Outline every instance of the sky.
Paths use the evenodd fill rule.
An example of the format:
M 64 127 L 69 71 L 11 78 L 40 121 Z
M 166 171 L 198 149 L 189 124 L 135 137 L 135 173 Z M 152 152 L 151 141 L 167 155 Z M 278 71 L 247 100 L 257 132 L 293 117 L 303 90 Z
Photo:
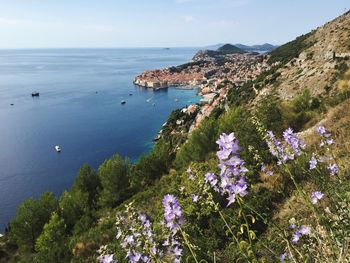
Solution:
M 263 44 L 262 43 L 282 44 L 289 41 L 302 34 L 306 33 L 343 13 L 350 8 L 350 0 L 176 0 L 5 0 L 0 0 L 0 48 L 103 48 L 126 47 L 199 47 L 221 43 Z

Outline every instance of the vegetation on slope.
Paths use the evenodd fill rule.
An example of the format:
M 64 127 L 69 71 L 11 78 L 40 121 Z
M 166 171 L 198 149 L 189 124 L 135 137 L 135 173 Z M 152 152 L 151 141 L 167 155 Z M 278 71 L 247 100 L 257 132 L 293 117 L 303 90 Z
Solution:
M 305 86 L 302 94 L 289 101 L 282 101 L 272 94 L 266 97 L 253 108 L 248 104 L 255 96 L 255 91 L 275 82 L 278 76 L 275 68 L 238 89 L 231 89 L 226 102 L 231 107 L 226 112 L 221 104 L 188 139 L 179 133 L 173 133 L 175 120 L 182 117 L 180 110 L 172 114 L 163 130 L 164 136 L 155 146 L 152 152 L 144 155 L 135 164 L 116 155 L 107 160 L 95 171 L 86 164 L 82 167 L 72 188 L 57 199 L 51 193 L 45 193 L 37 200 L 29 199 L 18 208 L 16 218 L 10 222 L 6 236 L 0 239 L 0 262 L 90 262 L 115 260 L 137 262 L 141 253 L 152 262 L 169 262 L 182 256 L 182 262 L 276 262 L 280 260 L 295 262 L 345 262 L 349 259 L 350 199 L 349 166 L 348 162 L 350 122 L 347 115 L 350 108 L 350 74 L 346 65 L 339 68 L 337 78 L 338 87 L 314 98 Z M 307 45 L 307 37 L 303 36 L 271 52 L 271 63 L 278 61 L 286 63 L 298 55 Z M 235 190 L 234 195 L 222 184 L 224 171 L 232 169 L 238 173 L 233 181 L 228 181 Z M 314 128 L 321 126 L 320 121 L 327 127 L 331 127 L 332 134 L 320 128 L 317 137 Z M 300 138 L 289 130 L 283 133 L 289 127 L 301 134 L 306 143 L 305 148 Z M 216 142 L 220 135 L 232 133 L 236 136 L 228 138 L 224 135 L 220 140 L 220 146 Z M 272 131 L 277 137 L 267 136 L 267 130 Z M 223 151 L 226 146 L 230 149 L 226 158 Z
M 301 52 L 313 44 L 313 43 L 308 40 L 309 36 L 310 37 L 311 33 L 309 33 L 298 37 L 294 40 L 287 43 L 273 50 L 269 53 L 270 57 L 268 61 L 270 63 L 280 62 L 281 64 L 285 64 L 292 60 L 294 58 L 298 57 Z

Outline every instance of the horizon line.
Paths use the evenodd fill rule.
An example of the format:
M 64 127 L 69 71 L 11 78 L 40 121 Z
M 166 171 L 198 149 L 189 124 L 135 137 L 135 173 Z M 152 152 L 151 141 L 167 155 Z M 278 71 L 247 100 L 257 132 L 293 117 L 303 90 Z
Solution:
M 52 47 L 0 47 L 0 50 L 27 50 L 48 49 L 151 49 L 155 48 L 153 49 L 180 48 L 204 48 L 212 46 L 223 45 L 227 44 L 236 45 L 242 45 L 249 46 L 260 45 L 269 44 L 275 46 L 280 46 L 284 44 L 274 44 L 266 42 L 262 44 L 247 44 L 237 43 L 233 44 L 228 42 L 226 43 L 221 43 L 196 46 L 190 46 L 192 45 L 184 46 L 133 46 L 129 47 L 125 46 L 105 47 Z

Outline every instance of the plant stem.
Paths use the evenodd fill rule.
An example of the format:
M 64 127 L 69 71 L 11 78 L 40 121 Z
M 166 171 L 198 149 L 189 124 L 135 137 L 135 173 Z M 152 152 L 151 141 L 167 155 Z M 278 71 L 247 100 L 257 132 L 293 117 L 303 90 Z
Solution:
M 179 227 L 181 233 L 187 246 L 189 249 L 196 263 L 198 263 L 198 261 L 194 252 L 192 249 L 192 248 L 187 238 L 185 233 L 183 231 L 181 227 Z
M 234 234 L 227 222 L 222 213 L 219 209 L 218 212 L 221 218 L 224 222 L 229 231 L 237 243 L 238 245 L 239 243 L 239 242 L 237 238 Z
M 245 214 L 243 210 L 242 200 L 239 198 L 237 198 L 237 201 L 242 210 L 242 214 L 245 222 L 246 223 L 246 227 L 248 236 L 249 243 L 253 253 L 255 259 L 255 254 L 253 250 L 253 246 L 252 241 L 250 234 L 250 230 L 249 223 Z

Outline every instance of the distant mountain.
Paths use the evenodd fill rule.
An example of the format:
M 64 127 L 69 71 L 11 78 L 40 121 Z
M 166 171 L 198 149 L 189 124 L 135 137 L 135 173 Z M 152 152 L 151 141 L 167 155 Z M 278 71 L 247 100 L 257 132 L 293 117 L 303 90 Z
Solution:
M 202 50 L 198 51 L 192 59 L 192 61 L 197 61 L 216 60 L 220 60 L 224 59 L 225 56 L 231 54 L 238 54 L 247 53 L 247 51 L 241 49 L 231 44 L 226 44 L 219 46 L 216 50 L 208 49 L 209 48 Z
M 221 52 L 236 53 L 245 53 L 243 52 L 245 51 L 240 48 L 234 45 L 230 44 L 224 44 L 224 45 L 218 48 L 217 51 Z
M 277 46 L 267 43 L 260 45 L 254 45 L 250 46 L 242 44 L 235 44 L 235 46 L 246 51 L 270 51 L 278 47 L 279 46 Z
M 264 52 L 268 52 L 278 47 L 277 45 L 274 45 L 267 43 L 259 45 L 251 45 L 238 44 L 234 44 L 234 46 L 239 48 L 245 51 L 251 52 L 254 51 Z M 218 44 L 207 46 L 206 45 L 205 49 L 210 50 L 218 50 L 218 49 L 227 44 L 222 43 L 218 43 Z

